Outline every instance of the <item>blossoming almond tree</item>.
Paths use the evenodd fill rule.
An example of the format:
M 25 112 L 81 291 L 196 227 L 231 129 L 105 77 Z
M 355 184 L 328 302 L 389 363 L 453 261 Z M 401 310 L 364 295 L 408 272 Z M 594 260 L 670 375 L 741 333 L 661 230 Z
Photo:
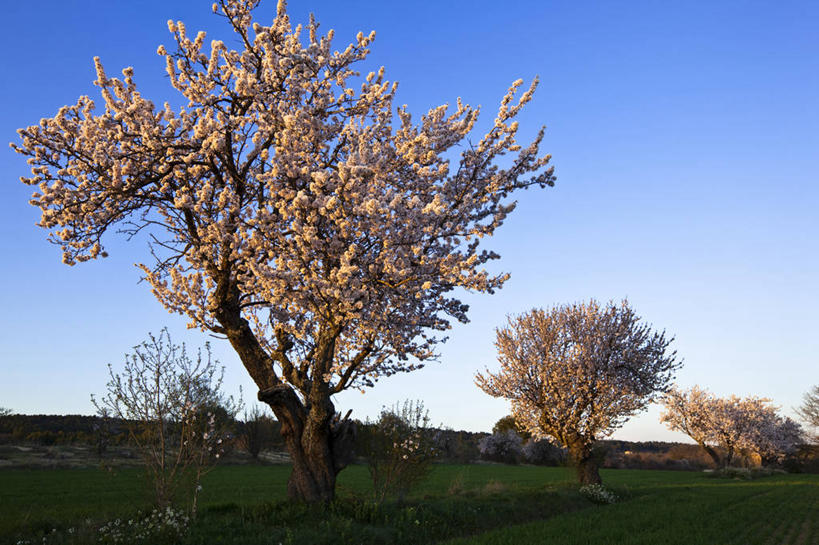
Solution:
M 632 415 L 642 410 L 670 385 L 674 370 L 680 366 L 675 352 L 666 353 L 671 340 L 645 325 L 624 300 L 620 305 L 612 303 L 602 306 L 593 300 L 589 302 L 555 307 L 548 310 L 536 309 L 509 319 L 507 326 L 497 329 L 496 345 L 501 369 L 496 373 L 476 374 L 476 383 L 486 394 L 511 400 L 514 419 L 537 438 L 552 437 L 566 447 L 577 468 L 579 481 L 583 484 L 600 483 L 601 479 L 592 447 L 595 441 L 617 429 Z
M 717 467 L 729 467 L 737 454 L 755 454 L 764 464 L 778 461 L 785 455 L 793 451 L 802 439 L 802 428 L 792 419 L 779 415 L 777 407 L 771 404 L 770 399 L 751 396 L 743 398 L 736 396 L 720 398 L 698 386 L 694 386 L 688 390 L 672 388 L 663 399 L 665 409 L 660 419 L 670 429 L 683 432 L 696 441 L 709 455 Z
M 697 385 L 686 391 L 674 387 L 665 395 L 662 402 L 665 408 L 660 420 L 670 429 L 684 433 L 692 439 L 711 457 L 716 467 L 722 467 L 723 463 L 720 453 L 716 449 L 717 445 L 715 440 L 716 436 L 714 432 L 717 426 L 718 414 L 723 408 L 712 394 Z
M 385 81 L 383 68 L 361 78 L 354 65 L 366 57 L 375 34 L 362 35 L 340 52 L 332 49 L 333 31 L 320 36 L 316 21 L 292 29 L 282 0 L 269 27 L 253 21 L 251 11 L 259 0 L 221 0 L 213 6 L 234 31 L 238 51 L 215 39 L 206 51 L 204 31 L 190 37 L 183 22 L 168 22 L 177 44 L 173 52 L 160 45 L 170 83 L 187 101 L 183 108 L 159 107 L 139 93 L 132 68 L 123 69 L 123 79 L 108 77 L 99 59 L 95 60 L 104 109 L 85 96 L 53 117 L 19 131 L 23 143 L 12 147 L 29 158 L 33 175 L 22 180 L 39 188 L 30 201 L 42 209 L 41 227 L 51 230 L 49 238 L 62 247 L 64 263 L 71 264 L 105 256 L 102 237 L 115 226 L 128 235 L 149 234 L 153 263 L 140 265 L 155 295 L 168 310 L 188 316 L 192 326 L 226 336 L 277 417 L 294 463 L 288 494 L 310 501 L 331 500 L 337 473 L 347 464 L 350 426 L 338 418 L 331 397 L 345 389 L 371 386 L 378 378 L 419 368 L 431 356 L 450 320 L 466 321 L 468 308 L 450 293 L 457 288 L 492 293 L 508 276 L 488 274 L 482 265 L 499 256 L 478 244 L 498 228 L 515 205 L 508 199 L 516 189 L 553 184 L 553 172 L 539 150 L 543 129 L 527 147 L 517 144 L 517 115 L 532 97 L 537 80 L 522 94 L 517 80 L 503 98 L 494 124 L 477 142 L 463 147 L 456 167 L 449 161 L 475 125 L 479 110 L 462 103 L 432 109 L 416 124 L 405 107 L 392 109 L 397 84 Z

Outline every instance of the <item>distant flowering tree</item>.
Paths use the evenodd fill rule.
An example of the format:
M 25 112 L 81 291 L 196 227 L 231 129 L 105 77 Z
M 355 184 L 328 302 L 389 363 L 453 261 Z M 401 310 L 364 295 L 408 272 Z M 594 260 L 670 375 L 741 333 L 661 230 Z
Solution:
M 660 418 L 670 429 L 683 432 L 696 441 L 711 457 L 717 467 L 729 467 L 738 454 L 753 454 L 759 456 L 763 463 L 771 463 L 779 461 L 786 455 L 794 451 L 802 438 L 802 429 L 794 420 L 778 415 L 778 408 L 772 405 L 770 399 L 752 396 L 741 398 L 735 396 L 720 398 L 695 385 L 688 390 L 672 389 L 667 393 L 663 401 L 665 409 Z
M 803 395 L 803 403 L 795 410 L 799 417 L 815 432 L 814 440 L 819 442 L 819 385 L 817 385 Z
M 279 421 L 293 464 L 288 495 L 310 501 L 331 501 L 337 474 L 350 460 L 352 426 L 338 416 L 330 397 L 346 389 L 368 387 L 381 377 L 416 369 L 432 356 L 451 320 L 466 322 L 468 307 L 450 294 L 457 288 L 490 293 L 502 286 L 508 274 L 490 275 L 482 266 L 499 256 L 479 243 L 498 229 L 516 204 L 509 197 L 522 187 L 554 185 L 548 156 L 539 154 L 544 128 L 526 147 L 517 143 L 518 114 L 533 95 L 537 80 L 520 96 L 521 79 L 505 93 L 493 125 L 474 144 L 464 145 L 480 112 L 458 100 L 453 110 L 437 106 L 415 123 L 405 107 L 393 108 L 396 85 L 385 80 L 383 67 L 361 78 L 355 66 L 367 56 L 375 34 L 358 34 L 353 44 L 334 52 L 332 31 L 321 37 L 316 21 L 292 29 L 282 0 L 269 27 L 253 21 L 251 12 L 259 0 L 220 0 L 213 6 L 234 32 L 237 51 L 214 39 L 206 52 L 204 31 L 190 37 L 183 22 L 168 22 L 177 44 L 173 52 L 160 45 L 170 83 L 185 99 L 184 108 L 158 107 L 138 91 L 132 67 L 123 70 L 124 79 L 108 77 L 99 59 L 94 59 L 105 110 L 98 113 L 92 100 L 85 95 L 52 118 L 18 131 L 23 143 L 12 147 L 28 158 L 33 174 L 22 181 L 38 188 L 30 202 L 42 210 L 40 226 L 51 231 L 49 238 L 62 247 L 64 263 L 72 264 L 106 256 L 102 237 L 115 226 L 128 235 L 149 234 L 154 263 L 140 265 L 155 295 L 166 308 L 189 317 L 191 326 L 226 336 Z
M 134 353 L 128 356 L 121 373 L 116 373 L 109 364 L 110 379 L 107 385 L 107 393 L 98 400 L 92 396 L 92 401 L 101 417 L 119 419 L 128 427 L 129 437 L 143 455 L 154 489 L 156 503 L 162 510 L 171 504 L 183 485 L 189 485 L 185 491 L 191 502 L 191 511 L 195 516 L 201 478 L 221 455 L 229 435 L 226 424 L 238 414 L 240 404 L 220 392 L 222 376 L 217 367 L 218 362 L 211 360 L 209 345 L 205 346 L 206 354 L 204 358 L 200 350 L 195 361 L 188 357 L 184 344 L 180 346 L 173 344 L 167 331 L 163 329 L 159 336 L 149 335 L 149 340 L 134 348 Z M 217 411 L 225 412 L 227 419 L 217 419 Z
M 593 448 L 595 441 L 617 429 L 632 415 L 642 410 L 669 387 L 674 371 L 679 365 L 674 352 L 666 353 L 671 340 L 642 323 L 627 303 L 601 305 L 593 300 L 587 303 L 559 306 L 547 310 L 535 309 L 517 317 L 510 317 L 507 326 L 498 329 L 496 343 L 501 369 L 496 373 L 477 374 L 476 383 L 486 394 L 511 400 L 515 420 L 536 438 L 552 437 L 568 449 L 571 460 L 576 465 L 580 482 L 584 484 L 600 483 L 597 458 Z

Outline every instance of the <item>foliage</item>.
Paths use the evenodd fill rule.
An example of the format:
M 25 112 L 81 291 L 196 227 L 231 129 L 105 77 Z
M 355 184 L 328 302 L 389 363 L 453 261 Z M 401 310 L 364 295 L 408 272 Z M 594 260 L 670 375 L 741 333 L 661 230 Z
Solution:
M 541 439 L 539 440 L 531 439 L 523 445 L 522 452 L 523 458 L 529 463 L 537 465 L 557 466 L 565 464 L 566 460 L 566 455 L 565 451 L 549 439 Z
M 472 462 L 478 459 L 480 455 L 478 443 L 483 434 L 460 430 L 456 431 L 449 428 L 438 429 L 434 433 L 434 440 L 435 448 L 441 459 L 451 462 L 460 463 L 467 463 Z
M 518 435 L 525 441 L 528 441 L 531 437 L 531 433 L 527 431 L 524 427 L 518 424 L 513 415 L 507 415 L 498 420 L 494 425 L 492 429 L 492 433 L 503 433 L 510 430 L 514 431 Z
M 412 487 L 417 485 L 429 473 L 430 465 L 436 455 L 433 435 L 430 428 L 428 412 L 420 401 L 412 402 L 407 400 L 400 407 L 397 405 L 389 409 L 383 409 L 378 419 L 370 430 L 366 441 L 365 452 L 368 467 L 373 483 L 376 501 L 381 502 L 389 495 L 394 494 L 398 496 L 398 502 L 402 502 Z
M 195 515 L 201 478 L 224 451 L 232 422 L 240 407 L 231 397 L 225 397 L 220 391 L 223 371 L 217 374 L 217 362 L 212 360 L 209 345 L 205 345 L 206 357 L 199 351 L 195 361 L 189 358 L 184 345 L 174 345 L 166 328 L 156 337 L 149 333 L 150 340 L 134 347 L 134 353 L 127 356 L 122 373 L 116 373 L 110 365 L 107 392 L 99 401 L 91 398 L 100 415 L 109 416 L 124 421 L 128 429 L 130 439 L 141 451 L 154 487 L 156 505 L 163 510 L 172 503 L 179 488 L 185 483 L 191 503 L 191 511 Z
M 501 463 L 512 464 L 518 464 L 523 454 L 522 441 L 521 437 L 513 430 L 510 429 L 503 432 L 496 432 L 483 438 L 479 442 L 478 447 L 482 458 L 488 460 Z
M 2 407 L 0 407 L 0 418 L 2 418 L 14 414 L 12 410 L 8 408 Z
M 183 22 L 168 22 L 176 44 L 174 51 L 159 46 L 171 84 L 185 98 L 183 109 L 159 108 L 139 92 L 132 68 L 123 69 L 123 78 L 109 77 L 98 57 L 94 62 L 105 109 L 99 113 L 89 96 L 18 132 L 22 141 L 12 147 L 28 158 L 32 173 L 22 181 L 38 188 L 29 201 L 43 212 L 39 224 L 62 249 L 64 263 L 74 264 L 106 256 L 103 237 L 116 227 L 129 236 L 150 231 L 152 263 L 139 265 L 154 294 L 168 310 L 187 316 L 192 326 L 226 336 L 285 430 L 295 471 L 289 486 L 293 496 L 315 501 L 332 499 L 336 473 L 346 465 L 341 445 L 350 429 L 333 427 L 338 418 L 331 397 L 345 389 L 370 387 L 381 377 L 417 369 L 433 356 L 452 320 L 466 323 L 468 307 L 451 294 L 458 288 L 489 294 L 502 287 L 509 274 L 490 275 L 484 264 L 500 256 L 482 246 L 516 206 L 510 197 L 521 188 L 552 186 L 554 179 L 548 156 L 540 154 L 543 127 L 529 146 L 517 143 L 518 115 L 533 96 L 537 81 L 521 94 L 522 79 L 511 84 L 486 135 L 468 140 L 480 111 L 458 100 L 453 112 L 445 105 L 432 109 L 416 124 L 406 107 L 393 108 L 397 84 L 386 81 L 383 67 L 361 79 L 357 65 L 367 57 L 375 33 L 357 35 L 354 43 L 337 51 L 332 46 L 333 32 L 320 36 L 316 21 L 293 28 L 282 0 L 269 27 L 252 20 L 257 0 L 218 0 L 213 6 L 235 34 L 238 51 L 215 39 L 206 52 L 204 31 L 191 38 Z
M 675 388 L 668 392 L 663 401 L 665 409 L 660 418 L 670 429 L 685 433 L 699 444 L 712 458 L 717 467 L 729 467 L 737 455 L 757 455 L 763 463 L 776 463 L 795 450 L 801 441 L 802 432 L 800 426 L 789 418 L 778 415 L 778 408 L 772 405 L 770 400 L 753 396 L 742 398 L 735 396 L 720 398 L 697 385 L 687 390 Z
M 592 300 L 586 303 L 554 307 L 548 310 L 536 309 L 522 315 L 509 318 L 507 326 L 497 329 L 496 345 L 501 369 L 496 373 L 477 374 L 476 383 L 486 394 L 511 400 L 515 420 L 537 438 L 552 437 L 568 448 L 581 482 L 587 484 L 600 481 L 593 456 L 592 447 L 596 440 L 620 427 L 630 416 L 642 410 L 669 386 L 674 372 L 680 365 L 674 352 L 666 353 L 671 340 L 642 323 L 625 301 L 618 305 L 612 302 L 604 306 Z

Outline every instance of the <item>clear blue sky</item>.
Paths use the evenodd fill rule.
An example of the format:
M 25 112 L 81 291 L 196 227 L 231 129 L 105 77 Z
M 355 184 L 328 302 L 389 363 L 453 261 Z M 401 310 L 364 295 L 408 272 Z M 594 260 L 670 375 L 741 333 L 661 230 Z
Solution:
M 313 10 L 324 29 L 335 28 L 337 47 L 344 48 L 358 30 L 378 32 L 366 70 L 385 64 L 388 78 L 399 81 L 398 101 L 417 113 L 459 97 L 484 107 L 486 126 L 511 81 L 541 75 L 542 85 L 520 123 L 526 136 L 543 124 L 549 126 L 543 149 L 552 154 L 559 182 L 554 189 L 521 193 L 519 207 L 490 246 L 503 255 L 496 268 L 513 274 L 505 289 L 493 296 L 470 297 L 472 323 L 454 328 L 438 362 L 418 372 L 386 379 L 364 395 L 354 392 L 340 396 L 335 403 L 360 418 L 376 416 L 381 407 L 406 398 L 423 399 L 433 420 L 457 429 L 486 430 L 508 410 L 507 403 L 487 397 L 472 384 L 475 371 L 496 365 L 492 333 L 508 313 L 595 297 L 602 300 L 627 298 L 646 320 L 676 336 L 676 348 L 686 362 L 677 379 L 684 386 L 700 384 L 722 395 L 764 395 L 789 411 L 812 384 L 819 383 L 819 183 L 819 5 L 815 2 L 585 2 L 569 1 L 462 2 L 290 1 L 291 19 L 302 23 Z M 23 158 L 6 149 L 0 152 L 0 225 L 2 308 L 0 315 L 0 405 L 25 413 L 91 413 L 89 394 L 104 390 L 108 362 L 118 366 L 131 347 L 167 324 L 176 340 L 199 346 L 205 338 L 158 304 L 132 264 L 146 259 L 146 246 L 109 237 L 110 258 L 70 268 L 61 264 L 59 249 L 46 243 L 36 209 L 26 203 L 32 190 L 17 180 L 28 171 Z M 143 92 L 157 104 L 175 97 L 164 76 L 164 60 L 155 54 L 157 44 L 171 45 L 166 19 L 185 20 L 189 31 L 208 30 L 209 37 L 230 38 L 230 34 L 210 12 L 210 1 L 50 1 L 8 3 L 1 23 L 0 131 L 7 142 L 16 139 L 15 130 L 49 116 L 84 93 L 94 96 L 92 56 L 100 55 L 110 75 L 132 65 Z M 614 436 L 626 439 L 678 439 L 659 424 L 656 408 L 629 423 Z M 227 368 L 228 389 L 244 385 L 246 399 L 255 399 L 255 389 L 225 341 L 213 340 L 215 352 Z M 256 13 L 263 21 L 272 17 L 276 2 L 264 0 Z

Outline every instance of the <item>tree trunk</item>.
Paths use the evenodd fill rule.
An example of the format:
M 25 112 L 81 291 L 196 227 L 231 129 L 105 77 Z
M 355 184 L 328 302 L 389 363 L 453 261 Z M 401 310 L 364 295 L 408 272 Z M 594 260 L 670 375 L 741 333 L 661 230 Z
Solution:
M 317 357 L 325 364 L 313 370 L 318 375 L 312 382 L 299 376 L 285 354 L 290 346 L 284 335 L 280 338 L 275 360 L 261 345 L 247 322 L 241 315 L 238 292 L 227 276 L 223 275 L 217 284 L 217 300 L 221 301 L 216 311 L 216 316 L 230 342 L 259 389 L 258 399 L 270 406 L 281 425 L 281 433 L 291 457 L 293 468 L 287 487 L 289 499 L 313 503 L 327 503 L 333 500 L 337 474 L 354 459 L 355 426 L 352 422 L 339 418 L 331 401 L 329 386 L 320 379 L 322 372 L 328 372 L 334 350 L 334 338 L 331 334 L 320 345 Z M 280 380 L 273 371 L 275 361 L 281 363 L 284 375 L 289 373 L 288 380 L 302 382 L 304 401 L 297 395 L 293 387 Z
M 599 473 L 598 466 L 598 461 L 594 455 L 590 444 L 584 443 L 569 445 L 569 452 L 571 459 L 575 466 L 580 484 L 582 485 L 593 484 L 601 484 L 602 480 Z
M 733 460 L 734 454 L 734 449 L 731 445 L 731 447 L 728 447 L 724 466 L 726 468 L 730 467 Z
M 716 470 L 722 468 L 722 461 L 719 455 L 714 448 L 704 443 L 700 443 L 700 445 L 712 459 L 715 465 Z
M 327 503 L 333 501 L 337 474 L 352 461 L 353 455 L 355 428 L 352 422 L 339 419 L 329 398 L 306 407 L 291 388 L 285 384 L 259 391 L 258 398 L 269 405 L 282 425 L 281 433 L 291 457 L 293 468 L 288 483 L 288 497 L 293 500 L 315 503 Z

